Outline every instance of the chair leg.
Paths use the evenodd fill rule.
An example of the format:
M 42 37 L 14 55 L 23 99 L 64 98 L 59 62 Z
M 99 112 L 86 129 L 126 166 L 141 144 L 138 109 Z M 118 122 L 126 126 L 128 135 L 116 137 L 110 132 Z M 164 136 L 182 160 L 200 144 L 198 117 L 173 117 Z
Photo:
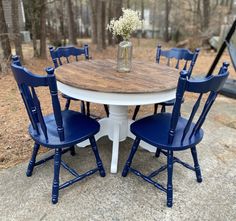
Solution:
M 70 148 L 70 152 L 72 156 L 75 156 L 76 154 L 75 150 L 75 146 L 71 146 Z
M 86 112 L 87 116 L 90 116 L 90 102 L 86 102 Z
M 140 141 L 140 139 L 136 137 L 136 138 L 131 149 L 130 155 L 129 156 L 124 167 L 122 174 L 123 177 L 126 177 L 127 175 L 132 162 L 132 160 L 138 148 Z
M 83 113 L 84 115 L 86 111 L 85 110 L 85 102 L 83 101 L 81 101 L 80 107 L 82 115 Z
M 90 138 L 89 138 L 92 148 L 93 151 L 96 159 L 97 166 L 99 170 L 100 175 L 101 177 L 105 177 L 106 174 L 104 168 L 100 157 L 99 154 L 96 142 L 94 136 Z
M 68 98 L 66 99 L 65 110 L 68 110 L 70 105 L 71 99 Z
M 196 148 L 195 146 L 191 148 L 191 151 L 194 163 L 195 170 L 196 174 L 197 182 L 200 182 L 198 183 L 202 182 L 202 179 L 200 167 L 198 161 Z
M 160 156 L 161 150 L 162 149 L 157 148 L 155 155 L 156 159 L 157 158 Z
M 162 105 L 161 112 L 162 113 L 166 112 L 166 106 L 164 105 Z
M 36 143 L 35 142 L 34 146 L 31 159 L 28 166 L 26 174 L 28 178 L 29 177 L 32 175 L 32 174 L 35 164 L 37 154 L 40 147 L 40 145 Z
M 104 108 L 106 113 L 106 116 L 109 117 L 109 109 L 108 105 L 104 104 Z
M 154 114 L 157 114 L 158 106 L 158 104 L 154 104 Z
M 52 190 L 52 203 L 55 204 L 58 202 L 59 188 L 59 176 L 60 172 L 61 158 L 61 150 L 60 148 L 56 148 L 55 150 L 54 163 L 54 176 Z
M 173 151 L 168 150 L 167 155 L 167 163 L 168 167 L 167 168 L 168 173 L 167 184 L 167 205 L 168 207 L 172 207 L 173 201 L 173 188 L 172 183 L 173 167 Z
M 140 109 L 140 105 L 137 105 L 135 108 L 134 113 L 132 119 L 133 120 L 135 120 L 138 113 Z

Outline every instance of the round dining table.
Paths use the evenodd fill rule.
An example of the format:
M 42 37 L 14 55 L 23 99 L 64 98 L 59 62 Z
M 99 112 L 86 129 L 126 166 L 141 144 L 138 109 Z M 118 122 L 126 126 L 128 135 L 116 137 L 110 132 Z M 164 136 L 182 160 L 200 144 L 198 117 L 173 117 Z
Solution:
M 108 136 L 113 143 L 112 148 L 111 173 L 116 173 L 117 171 L 119 148 L 119 142 L 123 141 L 128 137 L 134 139 L 134 135 L 130 131 L 130 124 L 134 121 L 128 118 L 128 106 L 137 105 L 145 105 L 163 102 L 175 98 L 177 84 L 179 73 L 177 69 L 169 67 L 168 66 L 150 62 L 134 60 L 132 62 L 132 68 L 130 72 L 126 73 L 117 72 L 116 67 L 116 61 L 109 59 L 104 59 L 102 60 L 89 60 L 69 63 L 61 66 L 55 69 L 55 73 L 57 81 L 58 90 L 69 96 L 77 99 L 95 103 L 105 104 L 109 105 L 109 117 L 106 117 L 99 120 L 100 126 L 100 130 L 95 137 L 96 140 L 104 136 Z M 144 142 L 140 142 L 140 146 L 149 151 L 154 152 L 156 148 Z M 86 141 L 77 145 L 84 147 L 90 144 Z

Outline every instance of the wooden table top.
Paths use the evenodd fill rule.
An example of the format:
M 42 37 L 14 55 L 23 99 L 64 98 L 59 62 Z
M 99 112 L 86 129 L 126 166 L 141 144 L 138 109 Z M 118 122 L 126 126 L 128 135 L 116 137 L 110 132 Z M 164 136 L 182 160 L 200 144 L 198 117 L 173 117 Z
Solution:
M 58 81 L 65 84 L 76 88 L 95 91 L 113 93 L 152 93 L 163 92 L 168 90 L 172 90 L 176 88 L 179 74 L 179 70 L 167 66 L 154 63 L 150 62 L 146 62 L 133 60 L 131 72 L 125 73 L 120 73 L 116 71 L 116 61 L 108 59 L 102 60 L 89 60 L 70 63 L 62 65 L 55 69 L 55 74 Z

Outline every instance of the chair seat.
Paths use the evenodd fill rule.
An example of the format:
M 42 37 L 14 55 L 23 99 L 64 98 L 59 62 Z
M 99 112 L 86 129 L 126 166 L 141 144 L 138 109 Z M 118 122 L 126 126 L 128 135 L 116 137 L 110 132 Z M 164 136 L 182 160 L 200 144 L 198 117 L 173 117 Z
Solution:
M 79 99 L 74 98 L 62 93 L 62 97 L 66 99 L 75 100 L 73 101 L 78 101 Z
M 48 141 L 46 141 L 45 137 L 39 125 L 40 130 L 38 135 L 31 125 L 29 127 L 29 132 L 32 138 L 39 144 L 49 148 L 56 148 L 69 147 L 74 145 L 85 140 L 94 135 L 99 131 L 100 127 L 99 123 L 97 121 L 92 119 L 87 116 L 71 110 L 67 110 L 62 112 L 63 125 L 64 129 L 65 136 L 65 140 L 61 142 L 58 135 L 55 119 L 53 114 L 48 115 L 43 118 L 47 127 Z
M 160 114 L 149 116 L 145 118 L 138 120 L 131 124 L 131 132 L 139 138 L 152 145 L 159 148 L 169 150 L 177 150 L 175 151 L 186 149 L 196 145 L 202 140 L 203 136 L 203 131 L 201 128 L 197 134 L 193 135 L 191 139 L 188 139 L 190 133 L 187 134 L 185 139 L 184 139 L 183 143 L 181 142 L 182 134 L 187 122 L 187 120 L 181 117 L 180 117 L 176 128 L 175 135 L 172 145 L 168 144 L 168 136 L 170 125 L 171 117 L 171 113 L 160 113 Z M 192 122 L 189 132 L 193 128 L 195 124 Z

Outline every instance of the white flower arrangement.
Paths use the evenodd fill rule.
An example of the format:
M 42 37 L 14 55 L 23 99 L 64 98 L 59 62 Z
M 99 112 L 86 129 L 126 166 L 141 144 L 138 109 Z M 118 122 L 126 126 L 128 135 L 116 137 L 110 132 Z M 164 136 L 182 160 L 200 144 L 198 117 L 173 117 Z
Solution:
M 131 9 L 126 9 L 122 8 L 123 15 L 117 20 L 116 20 L 113 18 L 107 26 L 107 29 L 112 33 L 114 37 L 117 36 L 122 36 L 124 40 L 128 40 L 131 36 L 132 32 L 134 32 L 137 28 L 141 26 L 142 22 L 142 21 L 140 18 L 140 13 Z

